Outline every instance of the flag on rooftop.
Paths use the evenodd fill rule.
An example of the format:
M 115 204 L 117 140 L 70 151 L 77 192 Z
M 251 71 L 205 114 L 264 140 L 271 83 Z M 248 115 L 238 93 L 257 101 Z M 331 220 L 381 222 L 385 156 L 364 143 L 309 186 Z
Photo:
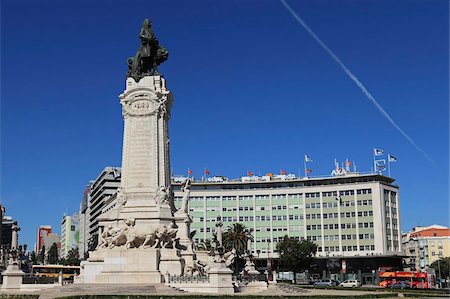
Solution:
M 281 170 L 280 173 L 282 175 L 286 175 L 286 170 Z
M 389 154 L 388 155 L 388 161 L 391 162 L 397 162 L 397 158 L 396 157 Z
M 205 169 L 204 172 L 205 175 L 209 175 L 210 173 L 208 169 Z
M 254 175 L 255 174 L 251 171 L 247 171 L 247 176 L 251 176 L 250 177 Z
M 191 176 L 193 172 L 189 169 L 188 168 L 187 174 L 188 172 L 188 176 Z
M 374 155 L 377 156 L 383 155 L 384 152 L 383 149 L 379 149 L 375 148 L 373 149 L 374 151 Z
M 311 169 L 307 169 L 306 173 L 307 172 L 308 173 L 312 173 L 312 170 Z

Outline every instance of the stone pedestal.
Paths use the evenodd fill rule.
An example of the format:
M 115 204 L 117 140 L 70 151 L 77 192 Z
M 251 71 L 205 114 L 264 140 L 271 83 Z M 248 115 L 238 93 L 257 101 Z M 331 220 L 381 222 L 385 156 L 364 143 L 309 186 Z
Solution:
M 18 265 L 9 265 L 6 270 L 2 273 L 3 277 L 3 283 L 1 289 L 2 290 L 19 290 L 21 287 L 23 279 L 24 272 L 20 269 Z
M 189 236 L 190 232 L 190 225 L 192 222 L 192 220 L 188 214 L 182 211 L 179 211 L 174 214 L 175 221 L 178 227 L 177 238 L 179 238 L 179 242 L 182 246 L 186 247 L 186 250 L 181 251 L 181 256 L 184 260 L 186 265 L 192 265 L 195 258 L 195 254 L 193 248 L 194 245 L 192 240 Z
M 76 282 L 78 283 L 123 284 L 134 284 L 157 283 L 164 282 L 160 271 L 159 266 L 161 255 L 161 249 L 150 248 L 146 249 L 134 248 L 135 249 L 116 248 L 111 249 L 100 249 L 90 253 L 90 258 L 81 265 L 83 270 Z
M 169 273 L 172 275 L 181 275 L 183 274 L 184 266 L 184 261 L 181 257 L 180 252 L 179 250 L 171 249 L 167 249 L 165 250 L 161 250 L 161 255 L 159 263 L 159 270 L 161 274 L 166 275 L 164 274 Z
M 232 270 L 226 267 L 225 263 L 216 263 L 208 272 L 210 280 L 210 288 L 214 288 L 214 293 L 223 294 L 233 294 L 234 292 L 232 277 Z

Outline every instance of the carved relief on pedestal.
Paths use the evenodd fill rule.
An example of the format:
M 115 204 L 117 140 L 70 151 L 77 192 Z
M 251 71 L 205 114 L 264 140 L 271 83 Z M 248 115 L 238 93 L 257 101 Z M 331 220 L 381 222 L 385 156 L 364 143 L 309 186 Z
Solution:
M 133 248 L 178 248 L 178 240 L 176 237 L 178 229 L 174 221 L 167 225 L 161 225 L 152 229 L 147 233 L 139 233 L 135 227 L 135 219 L 131 218 L 124 220 L 123 224 L 117 227 L 109 226 L 100 234 L 100 240 L 97 249 L 112 249 L 116 247 Z

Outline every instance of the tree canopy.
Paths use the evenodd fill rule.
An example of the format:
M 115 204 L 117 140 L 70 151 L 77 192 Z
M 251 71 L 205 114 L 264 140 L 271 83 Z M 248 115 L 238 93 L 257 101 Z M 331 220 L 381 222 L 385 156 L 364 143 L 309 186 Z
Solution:
M 313 261 L 318 247 L 315 243 L 305 240 L 298 241 L 293 238 L 286 235 L 283 241 L 278 243 L 276 247 L 280 257 L 279 263 L 281 269 L 287 271 L 300 272 L 305 270 L 309 268 Z
M 436 273 L 437 277 L 439 277 L 439 270 L 440 268 L 440 272 L 441 278 L 446 278 L 450 276 L 449 270 L 450 262 L 450 257 L 443 257 L 445 258 L 440 258 L 440 259 L 434 262 L 430 265 L 430 268 L 434 268 Z
M 227 228 L 227 231 L 223 233 L 223 245 L 226 250 L 230 250 L 234 248 L 239 255 L 247 250 L 247 246 L 248 240 L 253 241 L 253 237 L 248 229 L 243 225 L 239 223 L 235 223 Z
M 49 250 L 47 254 L 47 260 L 49 264 L 57 264 L 58 262 L 58 251 L 57 244 L 55 243 L 53 243 Z
M 64 265 L 77 266 L 81 265 L 80 264 L 79 255 L 79 249 L 77 248 L 73 248 L 69 250 L 66 258 L 61 260 L 60 263 Z

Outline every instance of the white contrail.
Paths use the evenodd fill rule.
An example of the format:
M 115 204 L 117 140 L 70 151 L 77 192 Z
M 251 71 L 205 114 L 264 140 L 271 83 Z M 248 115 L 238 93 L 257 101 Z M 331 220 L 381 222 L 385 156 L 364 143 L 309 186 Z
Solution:
M 327 47 L 323 41 L 319 38 L 299 16 L 286 2 L 285 0 L 280 0 L 285 7 L 292 15 L 309 33 L 320 45 L 339 65 L 344 71 L 357 85 L 361 90 L 380 112 L 400 133 L 420 152 L 434 165 L 437 166 L 433 159 L 412 140 L 395 122 L 391 117 L 375 99 L 371 94 L 352 72 L 347 68 L 344 64 L 334 53 L 331 49 Z

